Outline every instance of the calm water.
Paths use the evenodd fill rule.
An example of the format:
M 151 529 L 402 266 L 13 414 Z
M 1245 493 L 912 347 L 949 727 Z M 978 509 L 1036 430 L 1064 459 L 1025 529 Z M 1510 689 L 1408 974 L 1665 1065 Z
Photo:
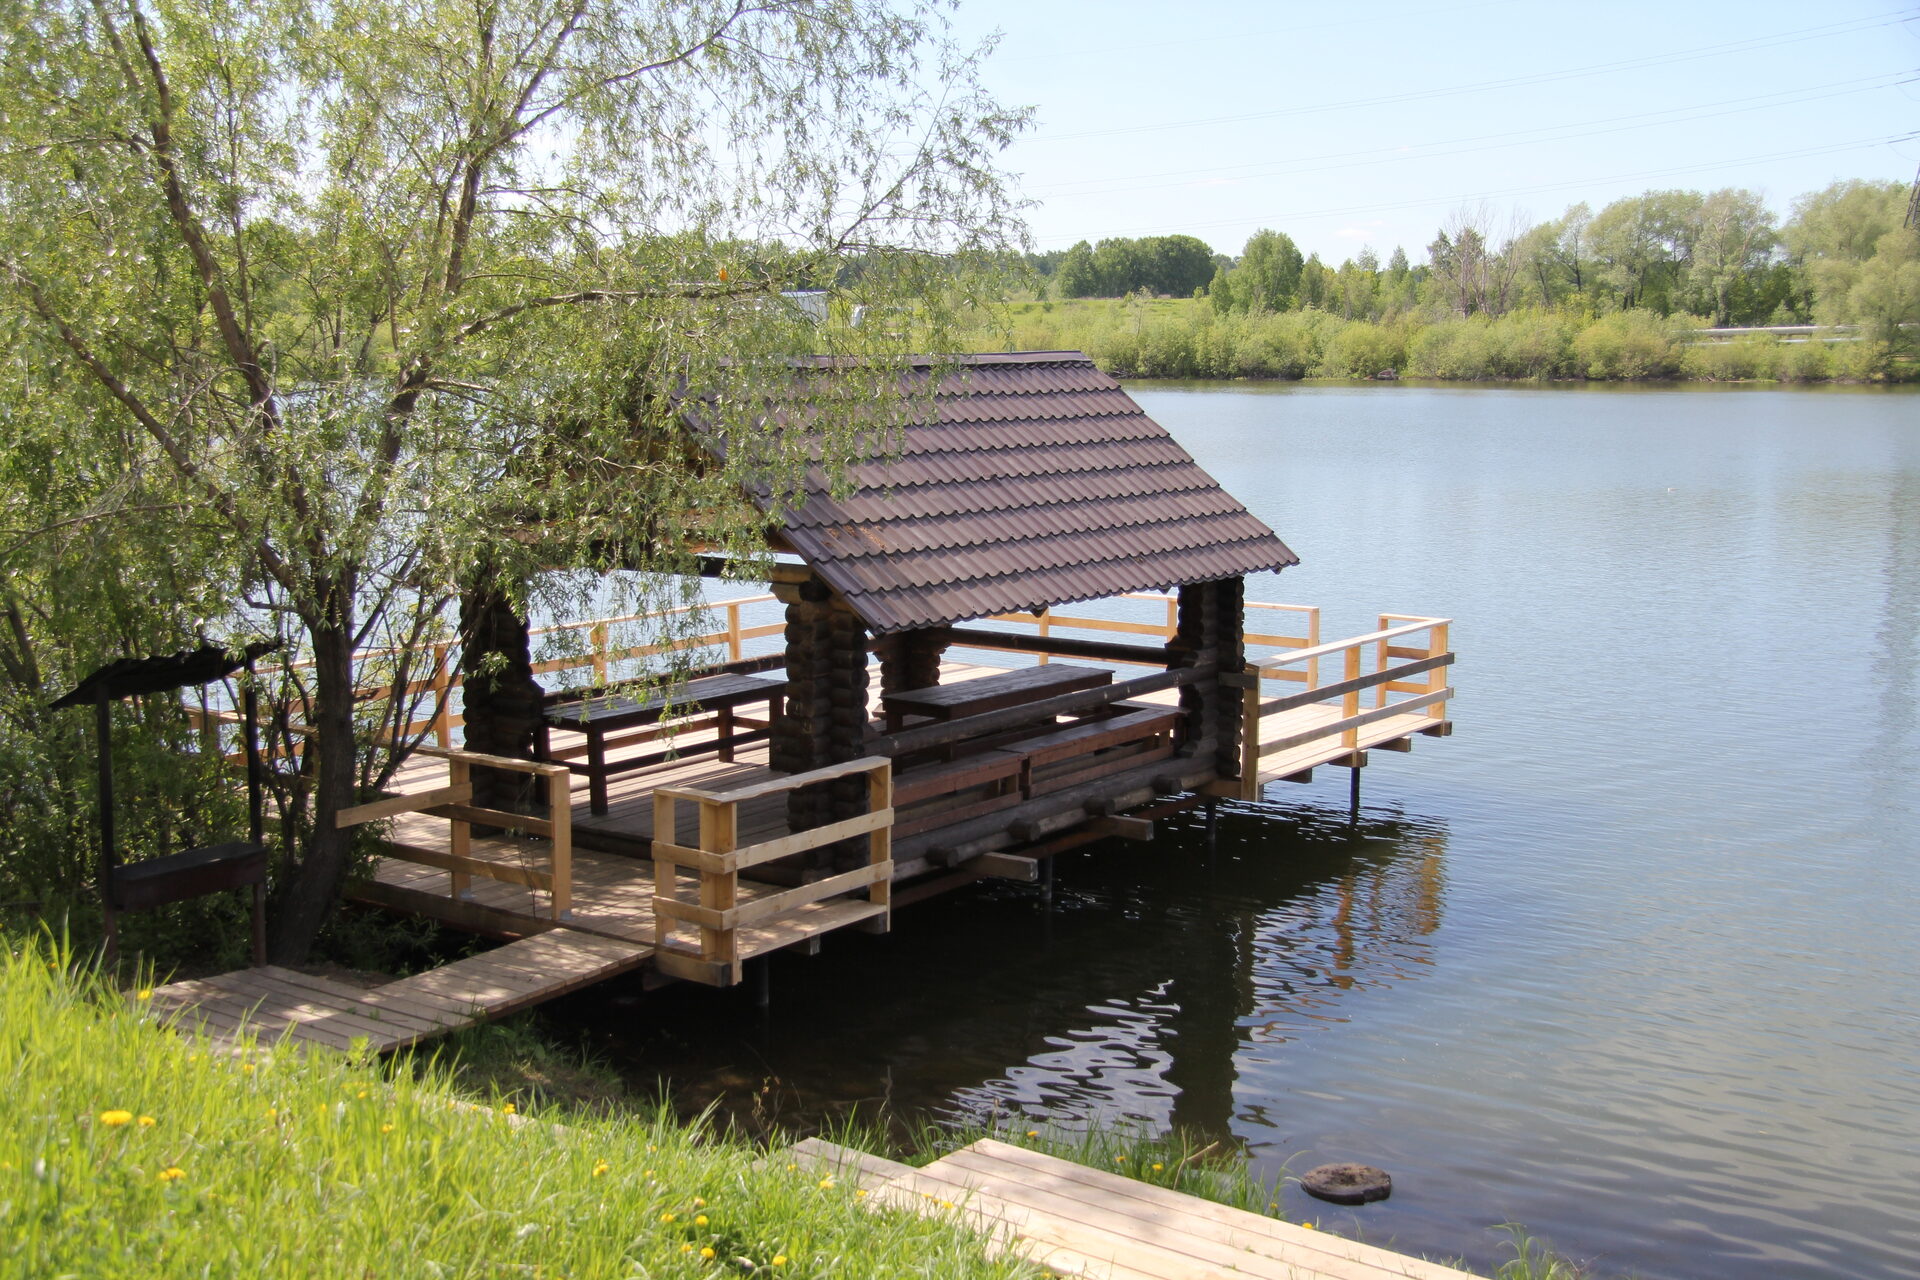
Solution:
M 1153 850 L 1114 842 L 1065 857 L 1052 912 L 1016 888 L 978 889 L 900 913 L 893 937 L 836 939 L 819 958 L 782 957 L 769 1016 L 709 992 L 582 999 L 569 1008 L 638 1080 L 666 1074 L 684 1102 L 800 1123 L 882 1101 L 903 1113 L 1123 1119 L 1191 1127 L 1236 1143 L 1267 1173 L 1356 1158 L 1393 1172 L 1391 1201 L 1342 1211 L 1287 1191 L 1290 1215 L 1488 1271 L 1506 1256 L 1496 1224 L 1517 1221 L 1605 1275 L 1911 1277 L 1920 1271 L 1920 685 L 1920 395 L 1853 391 L 1161 387 L 1138 387 L 1141 403 L 1303 556 L 1301 567 L 1250 583 L 1255 598 L 1323 604 L 1329 637 L 1367 630 L 1380 609 L 1456 617 L 1457 736 L 1368 768 L 1360 826 L 1347 826 L 1345 772 L 1269 789 L 1268 804 L 1226 808 L 1211 858 L 1195 819 L 1172 821 Z

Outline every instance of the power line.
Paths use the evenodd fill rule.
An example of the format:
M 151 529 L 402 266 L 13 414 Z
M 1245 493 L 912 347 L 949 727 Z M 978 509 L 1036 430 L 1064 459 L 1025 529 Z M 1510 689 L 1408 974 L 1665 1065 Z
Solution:
M 1914 16 L 1913 10 L 1896 10 L 1861 18 L 1667 53 L 1620 60 L 1561 71 L 1498 79 L 1435 89 L 1215 117 L 1058 134 L 1038 134 L 1030 142 L 1052 142 L 1194 128 L 1306 114 L 1396 104 L 1549 83 L 1758 50 L 1808 40 L 1867 31 L 1900 24 Z

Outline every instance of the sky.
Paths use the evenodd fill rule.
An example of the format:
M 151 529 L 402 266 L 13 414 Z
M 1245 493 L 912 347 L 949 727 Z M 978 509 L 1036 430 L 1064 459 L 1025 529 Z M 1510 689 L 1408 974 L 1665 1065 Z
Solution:
M 1370 245 L 1384 261 L 1399 244 L 1416 263 L 1450 214 L 1484 204 L 1495 227 L 1556 217 L 1576 201 L 1593 207 L 1654 188 L 1752 188 L 1784 216 L 1794 198 L 1845 177 L 1912 181 L 1920 161 L 1920 5 L 1868 0 L 1548 4 L 1545 0 L 1387 0 L 1366 5 L 1243 0 L 962 0 L 954 21 L 964 40 L 1003 33 L 984 78 L 1003 103 L 1037 107 L 1037 126 L 1004 156 L 1028 199 L 1033 248 L 1044 251 L 1111 236 L 1190 234 L 1231 255 L 1260 227 L 1280 229 L 1333 266 Z

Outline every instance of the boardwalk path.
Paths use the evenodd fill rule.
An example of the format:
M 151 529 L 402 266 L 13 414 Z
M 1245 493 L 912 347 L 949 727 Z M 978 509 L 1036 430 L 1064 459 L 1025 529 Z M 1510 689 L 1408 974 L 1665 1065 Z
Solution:
M 794 1157 L 867 1191 L 867 1202 L 930 1216 L 952 1214 L 990 1235 L 1000 1249 L 1012 1250 L 1059 1275 L 1099 1280 L 1208 1280 L 1230 1276 L 1272 1280 L 1473 1280 L 1469 1273 L 1201 1199 L 987 1138 L 918 1170 L 812 1138 L 794 1148 Z
M 156 1011 L 176 1019 L 181 1027 L 202 1029 L 216 1042 L 232 1047 L 244 1027 L 263 1041 L 285 1040 L 335 1049 L 385 1053 L 515 1011 L 640 966 L 652 953 L 652 947 L 563 928 L 550 930 L 420 974 L 372 988 L 362 988 L 273 966 L 239 970 L 211 978 L 178 982 L 155 989 L 150 998 Z

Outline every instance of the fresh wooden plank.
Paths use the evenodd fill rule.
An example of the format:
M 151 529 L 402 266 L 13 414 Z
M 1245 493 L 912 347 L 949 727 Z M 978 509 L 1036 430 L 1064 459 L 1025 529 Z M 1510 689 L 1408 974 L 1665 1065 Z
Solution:
M 1124 1204 L 1127 1213 L 1144 1215 L 1160 1221 L 1174 1220 L 1198 1231 L 1202 1222 L 1212 1224 L 1209 1230 L 1220 1228 L 1263 1236 L 1285 1244 L 1388 1268 L 1393 1275 L 1426 1280 L 1461 1280 L 1470 1273 L 1336 1236 L 1314 1232 L 1295 1225 L 1241 1210 L 990 1139 L 983 1139 L 964 1149 L 970 1162 L 983 1161 L 1015 1171 L 1018 1178 L 1043 1175 L 1077 1184 L 1088 1199 Z
M 365 1008 L 356 1000 L 314 992 L 245 970 L 222 975 L 213 981 L 236 994 L 260 1000 L 259 1009 L 298 1023 L 326 1023 L 334 1029 L 379 1039 L 406 1033 L 443 1033 L 448 1027 L 442 1023 L 410 1017 L 396 1011 Z
M 392 1010 L 422 1021 L 435 1022 L 449 1029 L 455 1029 L 471 1022 L 470 1010 L 462 1003 L 423 992 L 396 992 L 393 982 L 361 991 L 358 998 L 368 1007 L 383 1010 Z M 279 969 L 275 966 L 265 966 L 261 972 L 273 973 L 290 982 L 309 977 L 296 971 Z
M 708 928 L 726 930 L 750 927 L 821 900 L 854 891 L 891 878 L 892 864 L 888 862 L 865 866 L 790 888 L 761 894 L 753 900 L 722 910 L 691 904 L 672 897 L 654 899 L 654 912 Z
M 462 803 L 472 799 L 471 784 L 462 784 L 391 797 L 342 809 L 336 815 L 336 827 L 343 829 L 403 813 L 420 810 L 431 806 Z

